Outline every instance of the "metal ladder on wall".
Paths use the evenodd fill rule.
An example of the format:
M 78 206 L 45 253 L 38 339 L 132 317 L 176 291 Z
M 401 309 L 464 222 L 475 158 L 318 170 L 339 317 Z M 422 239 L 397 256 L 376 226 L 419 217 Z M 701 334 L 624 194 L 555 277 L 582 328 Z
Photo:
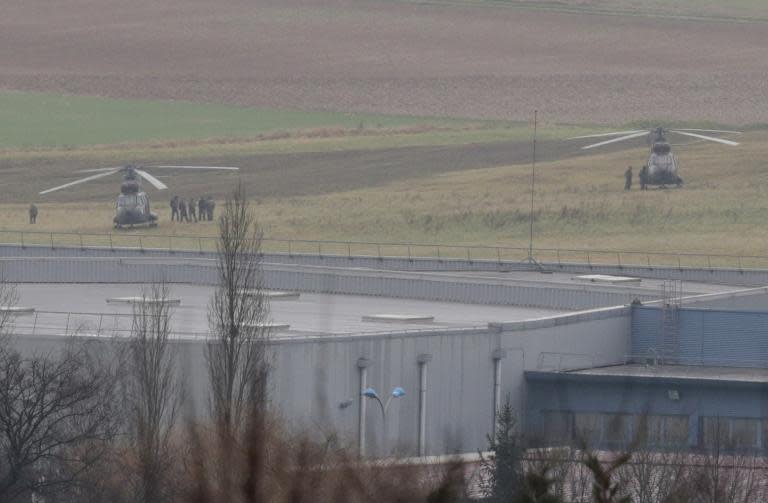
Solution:
M 676 359 L 679 354 L 679 340 L 678 336 L 679 318 L 679 312 L 682 302 L 682 280 L 664 280 L 662 284 L 662 296 L 661 319 L 659 353 L 661 365 L 675 363 Z

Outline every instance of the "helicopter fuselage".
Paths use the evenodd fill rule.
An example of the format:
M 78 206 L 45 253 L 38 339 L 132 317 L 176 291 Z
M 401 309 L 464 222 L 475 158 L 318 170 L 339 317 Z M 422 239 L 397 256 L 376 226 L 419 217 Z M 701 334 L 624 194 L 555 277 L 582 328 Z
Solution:
M 149 197 L 146 192 L 140 190 L 137 183 L 125 182 L 121 188 L 121 193 L 118 197 L 116 207 L 116 214 L 113 220 L 115 227 L 130 226 L 146 224 L 150 226 L 156 225 L 157 219 L 157 215 L 150 211 L 150 204 Z
M 664 141 L 655 141 L 652 146 L 647 163 L 648 173 L 647 185 L 658 185 L 662 186 L 669 185 L 673 185 L 682 186 L 682 180 L 678 175 L 678 167 L 670 145 Z

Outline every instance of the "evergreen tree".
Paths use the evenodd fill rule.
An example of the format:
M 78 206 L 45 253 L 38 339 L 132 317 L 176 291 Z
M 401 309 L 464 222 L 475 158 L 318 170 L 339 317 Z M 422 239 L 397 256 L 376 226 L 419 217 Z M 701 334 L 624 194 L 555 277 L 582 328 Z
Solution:
M 495 460 L 484 460 L 485 488 L 492 502 L 507 503 L 514 501 L 522 484 L 521 463 L 522 449 L 520 437 L 517 431 L 517 420 L 508 399 L 498 412 L 496 419 L 496 430 L 493 435 L 488 435 L 489 445 L 489 450 L 495 454 Z

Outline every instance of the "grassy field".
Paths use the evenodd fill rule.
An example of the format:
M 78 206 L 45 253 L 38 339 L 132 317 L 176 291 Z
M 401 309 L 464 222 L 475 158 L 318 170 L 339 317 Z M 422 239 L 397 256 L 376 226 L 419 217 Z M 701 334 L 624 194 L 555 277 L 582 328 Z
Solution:
M 402 116 L 245 108 L 232 106 L 166 101 L 131 100 L 6 91 L 0 93 L 0 149 L 76 148 L 85 146 L 121 144 L 164 144 L 182 140 L 188 143 L 225 138 L 229 140 L 299 136 L 320 136 L 343 130 L 347 131 L 420 129 L 426 130 L 492 126 L 493 122 Z M 505 127 L 505 123 L 496 123 L 497 127 Z
M 4 148 L 0 153 L 4 189 L 0 196 L 0 231 L 24 230 L 104 234 L 110 232 L 117 178 L 83 185 L 42 198 L 35 196 L 42 189 L 72 180 L 74 170 L 135 161 L 241 165 L 240 177 L 254 197 L 255 210 L 268 238 L 401 242 L 526 247 L 528 240 L 531 124 L 523 123 L 273 111 L 167 102 L 145 102 L 4 92 L 0 98 L 25 119 L 5 121 Z M 755 125 L 742 136 L 743 146 L 733 149 L 705 143 L 675 147 L 687 186 L 681 190 L 622 191 L 624 166 L 643 164 L 646 148 L 583 155 L 568 137 L 603 130 L 598 127 L 540 124 L 535 221 L 536 247 L 764 254 L 768 243 L 765 160 L 768 156 L 768 130 Z M 168 179 L 172 191 L 186 198 L 208 193 L 221 200 L 238 178 L 214 173 L 175 175 Z M 151 190 L 155 210 L 161 215 L 161 227 L 132 234 L 215 236 L 215 223 L 181 224 L 168 222 L 167 194 Z M 143 129 L 144 120 L 118 121 L 132 110 L 156 119 L 151 129 Z M 27 204 L 34 199 L 40 208 L 39 224 L 27 225 Z M 34 141 L 23 136 L 24 129 L 46 131 Z M 50 235 L 29 236 L 27 240 L 50 241 Z M 96 144 L 119 137 L 128 139 L 118 144 Z M 129 231 L 113 239 L 134 242 Z M 691 126 L 716 126 L 712 123 L 687 123 Z M 648 126 L 643 120 L 626 127 Z M 187 247 L 201 245 L 192 238 Z
M 768 130 L 754 130 L 742 135 L 743 145 L 735 150 L 705 143 L 676 149 L 686 186 L 680 189 L 623 192 L 623 168 L 628 164 L 640 165 L 645 160 L 645 148 L 557 160 L 538 164 L 537 178 L 535 240 L 537 247 L 587 248 L 656 251 L 678 251 L 764 255 L 768 246 L 768 188 L 765 161 L 768 156 Z M 524 164 L 434 174 L 371 187 L 313 195 L 258 197 L 254 206 L 266 236 L 278 238 L 367 241 L 441 243 L 526 247 L 528 234 L 530 164 Z M 26 205 L 4 205 L 0 220 L 0 229 L 52 230 L 102 233 L 110 231 L 112 201 L 101 203 L 42 204 L 38 226 L 26 225 Z M 140 233 L 209 236 L 215 235 L 215 224 L 180 224 L 168 222 L 168 210 L 163 202 L 159 207 L 161 227 Z

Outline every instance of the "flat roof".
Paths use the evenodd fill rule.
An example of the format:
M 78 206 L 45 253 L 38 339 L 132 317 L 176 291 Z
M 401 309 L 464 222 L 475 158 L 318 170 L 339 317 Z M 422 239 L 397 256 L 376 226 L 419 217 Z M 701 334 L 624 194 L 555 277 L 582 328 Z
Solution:
M 477 281 L 492 281 L 511 282 L 533 286 L 545 286 L 572 287 L 582 290 L 586 289 L 624 291 L 636 291 L 648 294 L 657 293 L 661 299 L 664 280 L 635 277 L 638 281 L 621 283 L 597 282 L 586 281 L 580 277 L 587 273 L 578 273 L 523 271 L 498 272 L 492 271 L 473 271 L 459 272 L 455 271 L 431 272 L 418 273 L 412 272 L 407 274 L 449 278 L 460 278 Z M 724 285 L 715 283 L 709 283 L 681 281 L 682 295 L 708 294 L 734 292 L 745 290 L 743 286 Z M 626 278 L 630 276 L 614 276 L 618 278 Z
M 496 306 L 365 296 L 302 293 L 297 298 L 271 301 L 270 324 L 289 325 L 289 329 L 276 332 L 274 336 L 279 338 L 312 335 L 335 335 L 422 330 L 460 329 L 486 326 L 491 322 L 521 321 L 562 314 L 569 311 L 511 306 Z M 107 303 L 108 298 L 141 296 L 142 284 L 100 284 L 18 284 L 19 305 L 33 307 L 36 313 L 16 317 L 15 323 L 19 334 L 51 334 L 73 333 L 92 334 L 129 330 L 134 305 L 127 303 Z M 209 300 L 214 291 L 214 287 L 174 284 L 169 286 L 171 298 L 180 299 L 180 305 L 173 307 L 173 331 L 179 334 L 205 334 L 208 329 L 207 314 Z M 432 323 L 399 323 L 363 321 L 363 317 L 383 313 L 390 314 L 435 317 Z
M 768 368 L 760 368 L 690 365 L 659 365 L 627 364 L 576 370 L 567 373 L 571 374 L 582 375 L 641 378 L 686 379 L 699 380 L 710 380 L 744 382 L 763 382 L 768 383 Z

